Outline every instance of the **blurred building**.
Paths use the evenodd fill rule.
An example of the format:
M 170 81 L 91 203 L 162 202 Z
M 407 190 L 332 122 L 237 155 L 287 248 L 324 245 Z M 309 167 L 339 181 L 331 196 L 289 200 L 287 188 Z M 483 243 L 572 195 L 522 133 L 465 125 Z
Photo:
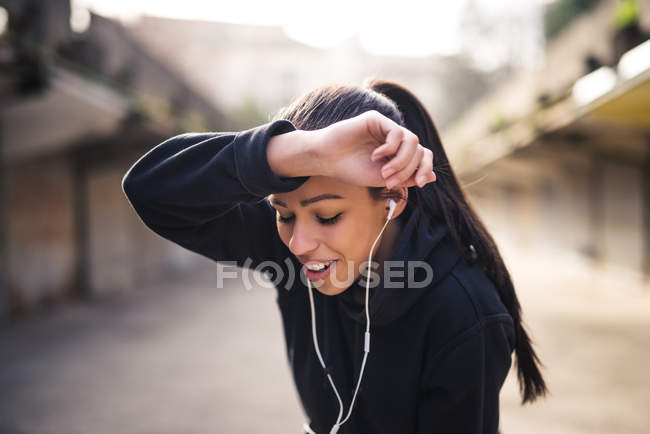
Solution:
M 249 127 L 257 123 L 267 121 L 270 115 L 302 93 L 325 83 L 339 82 L 359 84 L 368 76 L 395 79 L 408 85 L 435 115 L 438 125 L 446 124 L 503 77 L 503 70 L 496 70 L 490 74 L 476 70 L 465 57 L 449 56 L 407 57 L 373 55 L 363 50 L 357 34 L 332 48 L 319 48 L 301 43 L 287 36 L 281 26 L 256 25 L 174 19 L 144 16 L 128 26 L 129 30 L 135 37 L 172 68 L 181 73 L 209 99 L 216 102 L 227 111 L 237 113 L 242 121 L 233 128 Z
M 566 25 L 548 44 L 545 64 L 540 70 L 520 73 L 486 96 L 460 119 L 442 132 L 453 164 L 463 173 L 463 180 L 479 211 L 504 245 L 516 247 L 532 260 L 541 253 L 569 260 L 576 259 L 615 271 L 629 272 L 639 277 L 650 277 L 650 40 L 650 2 L 601 1 Z M 634 11 L 625 10 L 632 3 Z
M 75 18 L 68 0 L 0 0 L 0 10 L 7 18 L 0 41 L 0 316 L 68 298 L 131 290 L 188 266 L 194 259 L 149 232 L 132 211 L 121 190 L 121 179 L 127 169 L 139 156 L 163 139 L 181 131 L 222 127 L 227 123 L 223 114 L 184 81 L 179 74 L 169 69 L 126 32 L 121 24 L 93 14 Z

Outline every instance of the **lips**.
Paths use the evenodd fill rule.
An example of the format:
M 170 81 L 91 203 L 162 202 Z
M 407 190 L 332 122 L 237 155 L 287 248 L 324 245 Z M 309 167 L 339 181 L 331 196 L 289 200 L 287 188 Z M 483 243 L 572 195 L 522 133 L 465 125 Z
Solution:
M 337 260 L 325 260 L 323 261 L 310 261 L 306 263 L 303 267 L 303 271 L 307 277 L 313 280 L 320 279 L 324 277 L 335 267 L 332 267 L 336 264 Z M 306 264 L 329 263 L 324 269 L 316 271 L 310 270 L 306 267 Z

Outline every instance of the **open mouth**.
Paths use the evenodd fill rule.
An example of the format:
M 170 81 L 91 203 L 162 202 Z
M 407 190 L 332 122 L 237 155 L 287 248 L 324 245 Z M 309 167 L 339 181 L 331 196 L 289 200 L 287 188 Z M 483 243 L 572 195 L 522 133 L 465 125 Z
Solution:
M 317 270 L 311 270 L 306 267 L 303 266 L 304 271 L 306 275 L 310 278 L 315 279 L 321 278 L 328 274 L 331 269 L 334 267 L 331 266 L 337 262 L 337 260 L 334 260 L 327 264 L 323 269 Z
M 313 270 L 316 271 L 321 272 L 329 268 L 330 266 L 334 261 L 333 261 L 329 263 L 326 266 L 320 270 Z

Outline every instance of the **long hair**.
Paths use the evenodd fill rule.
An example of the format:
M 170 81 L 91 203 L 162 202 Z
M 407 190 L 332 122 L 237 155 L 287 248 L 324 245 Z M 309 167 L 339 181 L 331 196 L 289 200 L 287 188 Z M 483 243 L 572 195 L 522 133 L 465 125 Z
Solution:
M 478 261 L 489 279 L 494 283 L 501 300 L 513 319 L 515 328 L 516 344 L 515 350 L 517 373 L 523 404 L 534 401 L 538 396 L 544 396 L 548 390 L 539 368 L 540 362 L 522 322 L 520 305 L 509 273 L 503 261 L 495 242 L 468 201 L 449 162 L 433 120 L 419 99 L 405 87 L 393 81 L 369 79 L 360 86 L 336 84 L 323 85 L 303 95 L 276 113 L 272 120 L 286 119 L 292 122 L 297 129 L 306 130 L 320 129 L 342 120 L 354 117 L 370 110 L 375 110 L 416 134 L 421 145 L 430 149 L 434 156 L 434 170 L 438 180 L 421 188 L 409 187 L 408 202 L 416 206 L 433 220 L 445 225 L 461 251 L 469 262 Z M 373 198 L 380 199 L 392 196 L 384 187 L 368 187 Z

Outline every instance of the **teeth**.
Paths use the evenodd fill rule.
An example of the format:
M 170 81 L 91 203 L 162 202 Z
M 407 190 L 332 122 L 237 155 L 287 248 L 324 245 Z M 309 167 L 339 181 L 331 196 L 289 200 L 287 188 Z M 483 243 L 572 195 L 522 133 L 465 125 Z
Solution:
M 332 262 L 331 261 L 327 263 L 322 263 L 306 265 L 306 268 L 313 271 L 319 271 L 323 269 L 328 265 Z

